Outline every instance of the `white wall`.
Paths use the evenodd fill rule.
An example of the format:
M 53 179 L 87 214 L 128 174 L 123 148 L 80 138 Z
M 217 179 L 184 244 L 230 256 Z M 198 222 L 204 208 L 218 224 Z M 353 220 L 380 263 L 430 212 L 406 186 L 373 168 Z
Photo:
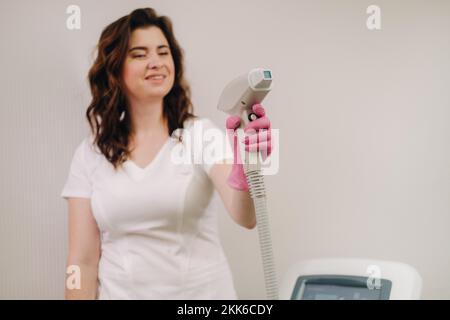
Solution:
M 75 147 L 89 131 L 84 116 L 90 97 L 87 76 L 96 43 L 103 27 L 136 8 L 150 6 L 173 19 L 176 35 L 186 52 L 187 76 L 191 84 L 196 112 L 222 125 L 226 116 L 214 109 L 222 89 L 228 81 L 256 66 L 266 66 L 274 71 L 276 87 L 264 103 L 274 127 L 280 129 L 280 170 L 278 175 L 267 177 L 273 244 L 279 276 L 296 260 L 321 257 L 361 257 L 406 262 L 417 268 L 424 280 L 423 298 L 450 299 L 450 231 L 450 150 L 450 102 L 448 85 L 450 81 L 450 1 L 324 1 L 199 0 L 143 1 L 49 1 L 1 1 L 0 8 L 1 55 L 0 64 L 0 138 L 2 149 L 0 156 L 0 298 L 63 299 L 65 262 L 67 250 L 67 207 L 65 201 L 59 197 Z M 265 298 L 256 231 L 245 230 L 234 224 L 223 209 L 221 213 L 221 230 L 240 299 Z M 366 9 L 371 3 L 381 6 L 382 30 L 370 32 L 366 27 Z M 81 30 L 70 31 L 66 27 L 66 7 L 75 3 L 81 7 Z

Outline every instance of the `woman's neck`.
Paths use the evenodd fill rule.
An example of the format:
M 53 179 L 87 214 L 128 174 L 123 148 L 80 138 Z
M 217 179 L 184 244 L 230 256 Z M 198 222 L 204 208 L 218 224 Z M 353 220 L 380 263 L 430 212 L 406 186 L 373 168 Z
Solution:
M 163 115 L 163 102 L 161 99 L 160 101 L 143 103 L 137 103 L 131 104 L 131 115 L 132 127 L 133 129 L 131 135 L 136 139 L 146 138 L 161 134 L 168 131 L 168 127 L 167 122 Z

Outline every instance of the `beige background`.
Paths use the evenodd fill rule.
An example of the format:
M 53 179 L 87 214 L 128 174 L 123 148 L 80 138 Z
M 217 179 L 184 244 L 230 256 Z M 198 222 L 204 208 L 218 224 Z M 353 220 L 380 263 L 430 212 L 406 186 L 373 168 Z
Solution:
M 0 298 L 63 299 L 65 263 L 67 251 L 67 205 L 60 195 L 75 148 L 89 131 L 84 116 L 90 95 L 86 79 L 94 48 L 103 27 L 138 7 L 151 6 L 173 19 L 176 35 L 186 52 L 187 76 L 192 86 L 196 112 L 223 125 L 226 116 L 216 110 L 216 104 L 224 84 L 257 65 L 273 69 L 276 86 L 264 104 L 275 128 L 280 128 L 280 174 L 266 178 L 274 251 L 280 278 L 291 263 L 304 259 L 327 257 L 358 257 L 406 262 L 417 268 L 424 280 L 423 299 L 450 299 L 450 149 L 450 98 L 450 1 L 293 1 L 230 0 L 160 1 L 0 1 L 1 56 L 0 135 L 2 150 L 0 154 Z M 240 299 L 265 298 L 256 229 L 249 231 L 237 226 L 223 210 L 220 218 L 223 243 L 231 265 Z M 366 8 L 372 4 L 380 5 L 382 15 L 382 31 L 369 31 L 366 27 Z M 75 3 L 81 7 L 81 30 L 70 31 L 66 27 L 66 7 Z

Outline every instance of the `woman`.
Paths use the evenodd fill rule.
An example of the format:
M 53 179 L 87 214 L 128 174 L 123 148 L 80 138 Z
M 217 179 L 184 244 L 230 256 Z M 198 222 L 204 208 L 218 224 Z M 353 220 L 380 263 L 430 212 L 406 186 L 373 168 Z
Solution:
M 217 191 L 232 219 L 241 226 L 251 229 L 256 225 L 255 212 L 238 154 L 234 148 L 234 162 L 221 161 L 225 156 L 206 163 L 177 163 L 173 161 L 173 151 L 178 144 L 187 148 L 187 133 L 192 134 L 195 128 L 218 129 L 211 121 L 193 116 L 189 88 L 183 78 L 182 50 L 173 34 L 171 22 L 167 17 L 157 15 L 152 8 L 136 10 L 109 25 L 103 30 L 98 45 L 98 55 L 88 75 L 93 98 L 86 114 L 92 133 L 76 148 L 67 181 L 61 195 L 69 201 L 69 250 L 67 266 L 79 266 L 81 285 L 78 289 L 66 288 L 66 299 L 237 299 L 229 266 L 219 240 L 214 189 Z M 246 141 L 248 150 L 259 150 L 270 155 L 270 135 L 261 135 L 256 143 L 257 135 L 253 134 Z M 245 128 L 270 131 L 270 124 L 261 105 L 253 107 L 259 118 Z M 228 117 L 227 126 L 231 138 L 240 123 L 239 117 Z

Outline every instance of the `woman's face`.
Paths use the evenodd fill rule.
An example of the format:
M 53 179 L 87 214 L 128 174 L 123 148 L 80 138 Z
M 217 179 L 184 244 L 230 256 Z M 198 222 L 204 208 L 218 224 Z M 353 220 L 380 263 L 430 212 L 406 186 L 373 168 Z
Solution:
M 155 98 L 161 99 L 169 93 L 173 85 L 175 76 L 175 68 L 168 42 L 163 33 L 158 27 L 152 26 L 147 28 L 137 29 L 132 32 L 123 68 L 123 81 L 128 95 L 137 100 L 146 100 Z M 155 77 L 155 75 L 162 75 L 162 78 Z

